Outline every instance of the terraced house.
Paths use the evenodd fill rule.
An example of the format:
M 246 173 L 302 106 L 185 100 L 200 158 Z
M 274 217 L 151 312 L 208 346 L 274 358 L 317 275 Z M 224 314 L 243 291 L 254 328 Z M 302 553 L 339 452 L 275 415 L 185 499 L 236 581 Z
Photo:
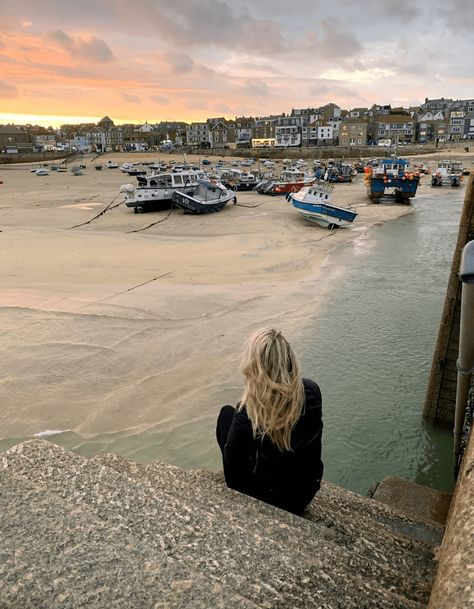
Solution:
M 349 118 L 344 118 L 340 124 L 339 141 L 339 146 L 364 146 L 367 142 L 368 120 L 354 117 L 347 117 Z

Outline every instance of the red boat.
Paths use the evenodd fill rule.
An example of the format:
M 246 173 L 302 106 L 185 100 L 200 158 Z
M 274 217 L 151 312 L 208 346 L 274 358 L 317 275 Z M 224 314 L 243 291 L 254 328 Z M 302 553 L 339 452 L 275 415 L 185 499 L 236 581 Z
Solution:
M 308 176 L 304 172 L 296 170 L 286 170 L 281 179 L 273 181 L 269 187 L 265 190 L 265 194 L 277 195 L 297 192 L 305 186 L 311 186 L 316 180 L 316 178 Z

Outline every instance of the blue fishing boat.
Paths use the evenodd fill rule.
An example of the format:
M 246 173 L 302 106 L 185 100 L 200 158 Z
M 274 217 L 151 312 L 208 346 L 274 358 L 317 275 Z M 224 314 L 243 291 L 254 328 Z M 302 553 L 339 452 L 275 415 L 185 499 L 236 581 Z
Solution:
M 287 194 L 286 197 L 297 211 L 306 219 L 321 226 L 332 229 L 351 225 L 357 216 L 357 213 L 351 209 L 335 205 L 331 203 L 331 194 L 334 187 L 326 181 L 320 180 L 309 186 L 303 187 L 299 191 Z
M 383 198 L 388 198 L 401 203 L 409 203 L 409 199 L 415 197 L 419 183 L 420 177 L 419 173 L 408 170 L 408 161 L 396 157 L 388 159 L 381 159 L 375 164 L 366 168 L 365 178 L 369 198 L 376 202 Z

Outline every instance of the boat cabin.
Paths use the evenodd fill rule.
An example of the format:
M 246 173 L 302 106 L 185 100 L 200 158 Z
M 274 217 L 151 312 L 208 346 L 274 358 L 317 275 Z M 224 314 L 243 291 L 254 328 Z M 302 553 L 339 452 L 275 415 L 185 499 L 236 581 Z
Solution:
M 184 171 L 177 173 L 172 173 L 174 172 L 155 174 L 150 176 L 137 176 L 137 179 L 140 186 L 144 188 L 172 189 L 179 188 L 204 179 L 204 172 L 200 171 Z

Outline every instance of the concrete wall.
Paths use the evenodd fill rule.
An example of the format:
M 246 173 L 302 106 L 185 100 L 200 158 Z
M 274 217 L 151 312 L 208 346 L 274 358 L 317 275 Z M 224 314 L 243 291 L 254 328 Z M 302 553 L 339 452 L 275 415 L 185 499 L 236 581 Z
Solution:
M 463 208 L 460 220 L 458 238 L 455 248 L 449 281 L 432 364 L 424 406 L 424 418 L 438 425 L 452 426 L 454 419 L 457 374 L 456 363 L 458 355 L 461 284 L 458 275 L 462 250 L 468 241 L 474 239 L 474 175 L 471 174 L 467 180 L 467 185 Z
M 446 531 L 439 555 L 439 565 L 428 609 L 466 609 L 474 607 L 474 437 L 471 432 L 470 438 L 463 461 L 447 521 Z
M 54 152 L 32 153 L 1 154 L 0 155 L 0 164 L 25 163 L 32 162 L 30 163 L 39 162 L 47 162 L 55 160 L 64 159 L 71 155 L 71 153 L 62 151 L 64 152 Z

